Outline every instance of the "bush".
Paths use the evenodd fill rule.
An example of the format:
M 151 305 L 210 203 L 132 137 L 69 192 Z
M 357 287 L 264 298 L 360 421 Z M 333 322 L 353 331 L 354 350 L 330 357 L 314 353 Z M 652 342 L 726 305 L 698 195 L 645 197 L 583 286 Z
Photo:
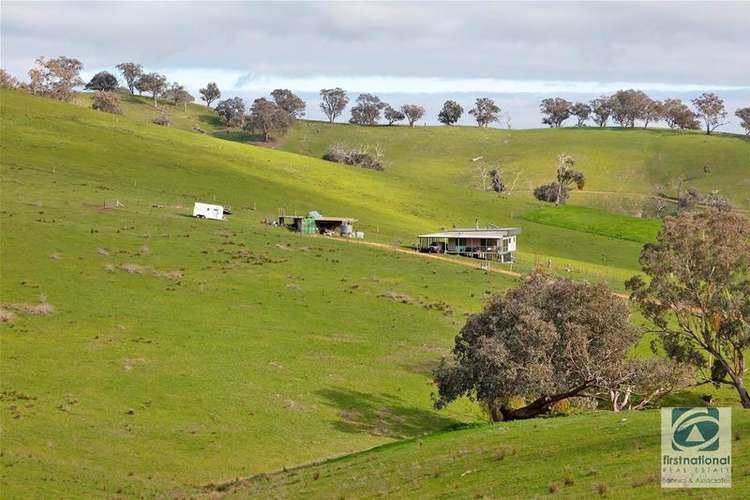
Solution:
M 534 189 L 534 197 L 541 201 L 553 203 L 556 201 L 559 187 L 558 182 L 553 182 L 551 183 L 542 185 Z M 564 204 L 567 200 L 569 196 L 569 191 L 566 186 L 562 186 L 562 189 L 560 193 L 560 203 Z
M 120 103 L 119 96 L 113 92 L 107 91 L 97 91 L 94 95 L 92 105 L 93 109 L 115 114 L 122 114 L 120 107 Z
M 385 169 L 382 160 L 383 155 L 381 150 L 377 146 L 371 153 L 368 146 L 360 146 L 357 148 L 338 143 L 330 146 L 327 152 L 323 155 L 323 159 L 339 163 L 356 166 L 363 168 L 381 171 Z
M 678 207 L 682 210 L 690 210 L 694 209 L 699 205 L 701 205 L 715 208 L 721 211 L 731 211 L 732 207 L 728 200 L 716 191 L 704 194 L 694 188 L 689 188 L 678 196 Z
M 152 120 L 152 123 L 162 126 L 170 126 L 171 123 L 167 114 L 161 114 L 160 116 L 156 117 Z

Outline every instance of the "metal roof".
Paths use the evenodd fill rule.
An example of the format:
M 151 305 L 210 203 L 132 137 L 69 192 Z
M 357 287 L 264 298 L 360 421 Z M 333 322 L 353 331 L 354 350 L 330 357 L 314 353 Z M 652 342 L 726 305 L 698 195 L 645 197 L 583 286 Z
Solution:
M 351 223 L 359 221 L 353 218 L 345 217 L 325 216 L 311 217 L 308 215 L 285 215 L 280 217 L 292 219 L 299 219 L 312 218 L 317 221 L 332 222 L 349 222 Z
M 516 235 L 521 233 L 521 228 L 510 227 L 508 228 L 459 228 L 433 233 L 419 235 L 420 238 L 469 238 L 496 239 Z

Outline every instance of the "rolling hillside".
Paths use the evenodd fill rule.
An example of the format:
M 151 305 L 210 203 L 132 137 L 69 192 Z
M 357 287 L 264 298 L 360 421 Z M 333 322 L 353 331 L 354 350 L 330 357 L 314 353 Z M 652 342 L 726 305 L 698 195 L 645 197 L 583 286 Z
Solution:
M 480 425 L 473 428 L 442 433 L 385 446 L 315 465 L 211 485 L 207 491 L 225 493 L 230 498 L 253 496 L 261 498 L 367 498 L 389 496 L 417 498 L 534 498 L 546 496 L 568 498 L 657 498 L 686 496 L 685 490 L 669 491 L 660 488 L 659 447 L 659 412 L 653 411 L 618 414 L 604 412 L 533 421 L 522 421 L 491 425 Z M 707 490 L 695 496 L 715 498 L 746 498 L 750 483 L 750 448 L 742 441 L 750 430 L 750 419 L 746 411 L 738 409 L 733 412 L 734 441 L 733 445 L 734 477 L 732 490 Z
M 444 193 L 445 186 L 468 187 L 477 184 L 471 173 L 471 159 L 479 157 L 490 163 L 499 162 L 507 184 L 511 185 L 518 178 L 516 189 L 526 191 L 552 179 L 558 154 L 572 154 L 578 161 L 576 168 L 586 173 L 585 191 L 573 193 L 571 203 L 616 210 L 639 211 L 642 196 L 650 194 L 659 186 L 673 196 L 679 178 L 687 185 L 706 191 L 717 190 L 738 207 L 750 208 L 750 138 L 738 135 L 705 135 L 699 132 L 672 131 L 667 129 L 577 128 L 518 130 L 480 129 L 476 127 L 365 127 L 317 122 L 301 122 L 284 142 L 283 149 L 320 158 L 329 145 L 336 143 L 381 145 L 389 164 L 389 173 L 401 183 L 423 186 L 423 190 Z
M 6 498 L 45 496 L 187 496 L 213 492 L 207 485 L 276 470 L 482 421 L 478 408 L 462 401 L 438 413 L 431 408 L 429 371 L 448 350 L 466 315 L 481 308 L 483 296 L 511 286 L 512 277 L 334 239 L 297 235 L 259 223 L 283 206 L 288 213 L 312 210 L 356 217 L 369 242 L 409 244 L 417 233 L 445 226 L 492 222 L 522 227 L 518 270 L 528 269 L 538 262 L 575 277 L 606 280 L 616 289 L 636 270 L 640 245 L 654 236 L 659 221 L 632 218 L 581 205 L 552 212 L 522 191 L 506 199 L 473 190 L 464 157 L 480 142 L 490 148 L 508 132 L 470 129 L 358 129 L 301 122 L 282 147 L 299 153 L 248 146 L 225 133 L 205 108 L 194 105 L 169 128 L 153 125 L 147 99 L 128 98 L 121 117 L 11 91 L 0 91 L 0 247 L 2 374 L 0 382 L 2 435 L 0 486 Z M 366 171 L 309 157 L 319 155 L 339 129 L 353 142 L 362 134 L 383 134 L 389 165 L 385 172 Z M 423 450 L 441 454 L 465 434 L 445 433 L 394 447 L 410 451 L 389 461 L 420 459 Z M 235 214 L 226 222 L 199 221 L 189 217 L 195 200 L 230 204 Z M 718 136 L 708 141 L 728 141 L 721 171 L 736 179 L 749 143 Z M 480 442 L 484 433 L 527 439 L 511 424 L 460 431 Z M 541 466 L 532 494 L 559 476 L 541 457 L 528 458 Z M 548 419 L 519 426 L 552 432 L 569 419 Z M 703 388 L 680 401 L 711 391 L 720 402 L 733 402 L 731 391 Z M 268 493 L 284 495 L 289 477 L 273 476 Z M 614 138 L 652 132 L 558 131 L 554 134 L 613 134 Z M 688 133 L 682 149 L 702 150 L 705 138 Z M 650 449 L 652 428 L 628 430 Z M 607 187 L 606 175 L 592 172 L 591 189 Z M 581 430 L 596 428 L 599 422 L 580 415 Z M 327 497 L 331 483 L 322 482 L 313 493 Z M 655 421 L 655 412 L 627 418 Z M 380 457 L 377 451 L 342 461 Z M 533 137 L 551 131 L 510 132 Z M 592 451 L 601 443 L 586 431 Z M 746 452 L 738 453 L 738 467 L 745 468 Z M 324 479 L 336 462 L 320 467 Z M 449 154 L 447 139 L 461 150 Z M 639 464 L 633 474 L 651 473 Z M 206 134 L 192 131 L 197 122 Z

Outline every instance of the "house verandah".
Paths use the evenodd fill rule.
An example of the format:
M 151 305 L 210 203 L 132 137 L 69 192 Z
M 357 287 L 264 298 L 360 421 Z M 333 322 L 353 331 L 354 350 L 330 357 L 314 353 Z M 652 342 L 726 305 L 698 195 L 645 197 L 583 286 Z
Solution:
M 516 249 L 516 237 L 521 232 L 520 228 L 459 228 L 433 233 L 418 235 L 417 250 L 424 252 L 449 254 L 465 256 L 479 259 L 503 262 L 513 262 Z

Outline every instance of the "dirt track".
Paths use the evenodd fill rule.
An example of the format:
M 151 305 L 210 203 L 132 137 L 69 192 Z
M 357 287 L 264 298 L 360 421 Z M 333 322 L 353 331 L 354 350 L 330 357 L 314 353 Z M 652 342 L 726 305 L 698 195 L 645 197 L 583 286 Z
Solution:
M 454 257 L 438 254 L 423 253 L 408 249 L 387 244 L 353 239 L 333 238 L 338 241 L 367 246 L 386 251 L 402 253 L 417 257 L 438 260 L 461 266 L 502 274 L 513 277 L 519 277 L 523 274 L 521 273 L 491 266 L 487 267 L 481 267 L 487 265 L 488 261 L 471 260 L 466 258 Z M 625 299 L 629 299 L 629 295 L 617 292 L 611 292 L 616 296 Z

